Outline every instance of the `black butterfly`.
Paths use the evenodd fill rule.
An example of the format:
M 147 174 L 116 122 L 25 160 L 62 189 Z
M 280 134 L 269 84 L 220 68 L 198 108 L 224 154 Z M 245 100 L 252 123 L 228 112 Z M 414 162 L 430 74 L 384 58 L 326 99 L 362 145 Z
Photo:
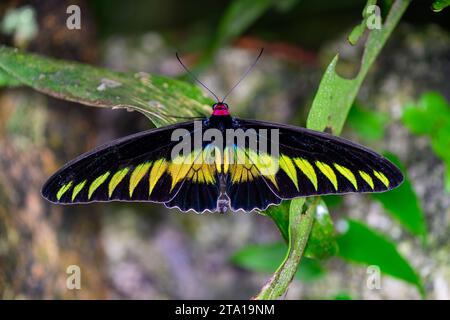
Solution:
M 212 211 L 224 212 L 229 208 L 234 211 L 264 210 L 270 205 L 280 203 L 282 199 L 325 194 L 337 194 L 353 192 L 381 192 L 395 188 L 403 182 L 403 176 L 399 169 L 384 157 L 362 146 L 332 135 L 293 126 L 253 120 L 247 120 L 231 117 L 226 103 L 218 99 L 211 116 L 203 119 L 196 125 L 194 120 L 139 133 L 116 140 L 82 155 L 64 166 L 45 183 L 42 193 L 45 198 L 54 203 L 67 204 L 117 200 L 126 201 L 146 201 L 163 203 L 170 208 L 176 207 L 183 211 L 193 210 L 197 212 Z M 253 136 L 257 146 L 265 145 L 271 148 L 276 145 L 279 151 L 276 155 L 256 149 L 247 139 L 244 144 L 236 142 L 236 137 L 227 141 L 227 129 L 257 132 Z M 209 129 L 216 129 L 225 142 L 223 148 L 218 147 L 213 139 L 196 143 L 195 135 Z M 190 152 L 173 156 L 173 149 L 180 145 L 180 140 L 171 139 L 175 129 L 182 129 Z M 277 132 L 277 141 L 266 135 L 261 132 Z

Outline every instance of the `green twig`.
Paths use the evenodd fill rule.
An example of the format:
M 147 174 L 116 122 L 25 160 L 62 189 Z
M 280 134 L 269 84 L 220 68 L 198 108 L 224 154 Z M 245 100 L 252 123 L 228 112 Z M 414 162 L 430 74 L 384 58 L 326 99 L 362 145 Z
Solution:
M 300 198 L 293 201 L 290 207 L 289 214 L 290 218 L 289 235 L 289 252 L 284 261 L 266 285 L 261 290 L 255 298 L 259 300 L 273 300 L 279 298 L 285 293 L 295 274 L 299 263 L 307 243 L 313 223 L 315 210 L 318 203 L 318 198 L 316 198 L 306 211 L 303 211 L 303 207 L 305 202 L 305 198 Z

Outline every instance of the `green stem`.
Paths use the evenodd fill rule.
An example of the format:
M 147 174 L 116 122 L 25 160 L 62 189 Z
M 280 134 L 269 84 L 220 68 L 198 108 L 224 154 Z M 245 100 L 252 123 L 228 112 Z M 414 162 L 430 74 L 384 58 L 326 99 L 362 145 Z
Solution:
M 314 220 L 314 214 L 319 198 L 315 198 L 314 202 L 303 212 L 303 208 L 305 201 L 304 197 L 292 201 L 289 212 L 289 218 L 290 222 L 289 229 L 289 246 L 288 253 L 284 261 L 266 285 L 265 285 L 254 299 L 263 300 L 272 300 L 277 299 L 285 293 L 296 272 L 310 235 Z

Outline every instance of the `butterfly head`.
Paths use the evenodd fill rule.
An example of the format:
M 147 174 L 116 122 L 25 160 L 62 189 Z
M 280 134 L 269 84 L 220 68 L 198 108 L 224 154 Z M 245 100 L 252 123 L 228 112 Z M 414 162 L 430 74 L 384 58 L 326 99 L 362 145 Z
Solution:
M 212 107 L 213 111 L 212 116 L 230 116 L 228 109 L 228 105 L 224 102 L 229 95 L 240 83 L 249 73 L 256 64 L 261 56 L 263 52 L 263 48 L 262 47 L 257 57 L 253 63 L 246 71 L 243 75 L 232 87 L 225 96 L 221 99 L 203 83 L 192 74 L 191 72 L 184 64 L 176 52 L 176 56 L 181 65 L 191 77 L 203 87 L 215 98 L 217 102 Z
M 213 110 L 212 116 L 229 116 L 230 114 L 228 110 L 228 106 L 227 104 L 222 102 L 217 102 L 219 103 L 215 103 L 212 108 Z

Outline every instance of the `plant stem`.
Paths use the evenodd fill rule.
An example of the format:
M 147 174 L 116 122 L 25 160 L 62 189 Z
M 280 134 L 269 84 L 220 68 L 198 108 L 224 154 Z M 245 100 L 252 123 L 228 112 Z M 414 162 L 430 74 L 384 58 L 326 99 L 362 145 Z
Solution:
M 265 285 L 254 299 L 263 300 L 272 300 L 277 299 L 285 293 L 295 274 L 304 250 L 306 246 L 314 220 L 314 215 L 316 207 L 318 203 L 318 198 L 315 198 L 314 202 L 303 212 L 303 208 L 305 201 L 304 197 L 299 199 L 293 200 L 289 211 L 289 218 L 290 222 L 289 229 L 289 246 L 288 253 L 284 261 L 266 285 Z

